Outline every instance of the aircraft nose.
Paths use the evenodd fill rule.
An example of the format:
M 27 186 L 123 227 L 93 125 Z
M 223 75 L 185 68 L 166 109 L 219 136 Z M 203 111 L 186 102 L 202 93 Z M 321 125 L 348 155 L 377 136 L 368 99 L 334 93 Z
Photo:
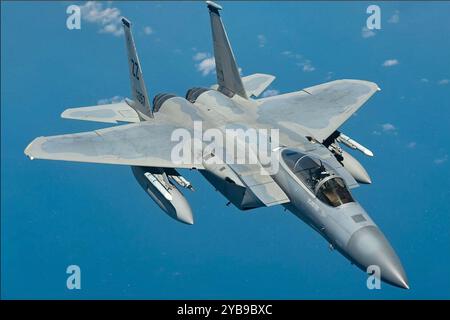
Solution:
M 368 266 L 375 265 L 380 268 L 381 278 L 384 281 L 400 288 L 409 289 L 408 281 L 402 265 L 397 255 L 385 237 L 377 227 L 373 226 L 367 226 L 355 232 L 347 245 L 347 252 L 357 265 L 365 271 L 366 271 Z

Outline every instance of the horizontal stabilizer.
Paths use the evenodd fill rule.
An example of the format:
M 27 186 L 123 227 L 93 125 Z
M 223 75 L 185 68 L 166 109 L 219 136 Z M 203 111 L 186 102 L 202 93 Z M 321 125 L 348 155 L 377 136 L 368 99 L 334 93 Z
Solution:
M 118 103 L 76 108 L 70 108 L 64 111 L 61 115 L 62 118 L 69 119 L 110 123 L 127 122 L 134 123 L 140 121 L 139 117 L 135 110 L 129 106 L 126 102 L 120 102 Z
M 253 74 L 242 78 L 242 81 L 246 92 L 248 97 L 257 97 L 274 81 L 276 77 L 272 75 L 264 74 Z

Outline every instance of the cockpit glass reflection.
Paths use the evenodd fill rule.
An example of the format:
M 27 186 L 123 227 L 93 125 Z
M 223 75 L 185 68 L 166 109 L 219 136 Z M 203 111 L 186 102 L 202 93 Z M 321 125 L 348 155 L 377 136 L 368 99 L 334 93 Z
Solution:
M 328 179 L 324 179 L 322 183 L 318 187 L 316 192 L 316 196 L 321 200 L 331 206 L 336 207 L 349 202 L 354 202 L 354 201 L 344 182 L 342 178 L 336 177 L 331 177 Z
M 349 202 L 355 202 L 347 188 L 343 179 L 336 175 L 336 173 L 328 166 L 326 166 L 318 159 L 313 158 L 300 152 L 293 150 L 287 149 L 282 152 L 283 160 L 291 171 L 293 173 L 323 202 L 331 206 L 336 207 Z

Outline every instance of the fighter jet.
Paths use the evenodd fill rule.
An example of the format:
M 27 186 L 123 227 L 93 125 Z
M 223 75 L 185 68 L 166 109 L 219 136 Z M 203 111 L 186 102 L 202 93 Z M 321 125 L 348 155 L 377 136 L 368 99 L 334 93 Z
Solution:
M 212 1 L 206 1 L 211 23 L 217 83 L 208 88 L 197 87 L 189 89 L 184 98 L 168 93 L 155 94 L 151 104 L 145 84 L 141 64 L 137 54 L 129 20 L 122 18 L 127 51 L 132 98 L 119 103 L 67 109 L 61 114 L 62 118 L 111 123 L 128 123 L 88 132 L 35 138 L 23 151 L 31 159 L 44 159 L 122 165 L 130 166 L 138 183 L 163 211 L 176 220 L 188 224 L 194 224 L 192 210 L 180 189 L 193 190 L 191 183 L 180 174 L 176 169 L 194 169 L 201 173 L 228 201 L 241 210 L 281 205 L 305 222 L 327 240 L 330 247 L 336 250 L 365 272 L 369 266 L 378 266 L 383 281 L 398 287 L 409 289 L 407 277 L 400 261 L 387 239 L 367 213 L 351 194 L 350 189 L 358 187 L 358 183 L 371 184 L 371 179 L 363 166 L 342 147 L 358 150 L 368 156 L 374 156 L 371 151 L 338 130 L 370 97 L 380 90 L 376 83 L 360 80 L 337 80 L 317 85 L 287 94 L 258 98 L 276 78 L 271 75 L 259 73 L 241 77 L 220 13 L 222 7 Z M 205 142 L 200 140 L 200 148 L 192 148 L 199 141 L 195 137 L 196 125 L 200 122 L 203 130 L 214 130 L 226 136 L 229 129 L 277 130 L 277 145 L 268 134 L 264 141 L 278 170 L 269 170 L 263 161 L 244 162 L 224 160 L 224 154 L 233 154 L 226 144 L 212 148 L 205 148 Z M 180 139 L 174 137 L 174 132 L 180 129 L 191 136 L 182 142 L 181 149 L 189 150 L 191 157 L 173 158 L 180 151 Z M 258 156 L 260 152 L 255 144 L 241 138 L 240 147 Z

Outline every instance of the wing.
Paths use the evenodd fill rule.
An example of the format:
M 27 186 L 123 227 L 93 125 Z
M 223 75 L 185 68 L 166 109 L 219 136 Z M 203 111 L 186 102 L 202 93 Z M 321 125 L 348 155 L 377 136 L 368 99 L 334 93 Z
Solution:
M 355 112 L 377 91 L 380 90 L 376 83 L 359 80 L 337 80 L 308 88 L 295 92 L 262 99 L 258 100 L 259 104 L 257 122 L 264 124 L 268 124 L 279 129 L 294 140 L 299 140 L 293 137 L 297 135 L 307 136 L 309 135 L 321 142 L 327 138 L 336 130 Z
M 107 123 L 111 123 L 126 122 L 135 123 L 140 121 L 139 117 L 135 110 L 129 106 L 126 102 L 121 102 L 117 103 L 110 104 L 76 108 L 70 108 L 64 111 L 61 115 L 62 118 L 80 120 L 102 122 Z
M 97 163 L 156 167 L 175 168 L 193 168 L 202 169 L 201 155 L 197 158 L 196 154 L 189 157 L 183 157 L 183 162 L 177 161 L 172 156 L 172 151 L 180 145 L 180 141 L 171 141 L 172 133 L 181 127 L 167 120 L 159 119 L 157 121 L 147 121 L 134 124 L 130 124 L 104 129 L 89 132 L 37 138 L 25 148 L 25 153 L 29 158 Z M 188 133 L 193 137 L 193 128 L 182 128 Z

